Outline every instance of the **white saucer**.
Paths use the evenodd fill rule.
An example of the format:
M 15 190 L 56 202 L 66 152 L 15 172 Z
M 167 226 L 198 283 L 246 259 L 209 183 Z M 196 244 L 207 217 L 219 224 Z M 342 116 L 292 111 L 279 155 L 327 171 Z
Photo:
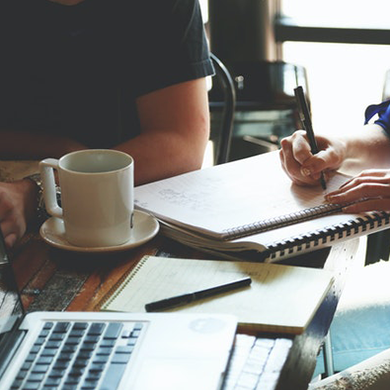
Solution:
M 60 249 L 68 250 L 68 251 L 96 253 L 123 251 L 139 246 L 153 238 L 159 232 L 159 222 L 151 215 L 141 211 L 135 210 L 134 213 L 134 226 L 130 240 L 120 245 L 115 246 L 97 247 L 78 247 L 68 242 L 65 236 L 64 220 L 52 217 L 45 221 L 40 230 L 40 234 L 44 241 L 50 245 Z

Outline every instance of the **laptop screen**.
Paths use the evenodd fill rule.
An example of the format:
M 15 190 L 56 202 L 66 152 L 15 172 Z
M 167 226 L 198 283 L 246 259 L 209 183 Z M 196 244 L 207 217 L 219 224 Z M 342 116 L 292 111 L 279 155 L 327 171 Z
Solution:
M 0 339 L 1 341 L 3 334 L 11 330 L 16 322 L 23 314 L 23 308 L 19 296 L 14 276 L 9 261 L 4 243 L 3 237 L 0 230 Z

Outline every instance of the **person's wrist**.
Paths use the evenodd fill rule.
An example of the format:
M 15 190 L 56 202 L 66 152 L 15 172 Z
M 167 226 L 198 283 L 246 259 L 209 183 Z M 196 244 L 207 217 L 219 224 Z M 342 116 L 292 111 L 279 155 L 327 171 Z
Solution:
M 348 135 L 343 137 L 338 140 L 339 144 L 338 150 L 337 152 L 341 157 L 343 159 L 342 163 L 347 160 L 352 159 L 356 159 L 358 155 L 359 150 L 361 151 L 364 145 L 363 140 L 355 136 Z
M 25 177 L 24 181 L 28 182 L 31 187 L 31 194 L 28 200 L 30 207 L 27 207 L 28 211 L 28 214 L 32 215 L 35 222 L 39 225 L 45 221 L 48 217 L 48 215 L 45 208 L 43 196 L 43 188 L 42 181 L 39 173 L 33 174 Z

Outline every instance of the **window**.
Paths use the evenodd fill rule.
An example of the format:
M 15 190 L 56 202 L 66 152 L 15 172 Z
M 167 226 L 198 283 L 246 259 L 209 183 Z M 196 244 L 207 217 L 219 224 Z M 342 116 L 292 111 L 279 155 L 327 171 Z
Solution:
M 352 131 L 364 123 L 364 111 L 367 105 L 381 101 L 385 75 L 390 66 L 390 25 L 388 19 L 390 8 L 389 0 L 358 1 L 354 0 L 257 0 L 273 3 L 276 9 L 281 9 L 282 18 L 276 22 L 276 39 L 281 42 L 281 60 L 304 66 L 307 71 L 314 126 L 318 132 L 328 132 Z M 205 20 L 207 20 L 207 0 L 200 0 L 204 13 Z M 315 27 L 315 33 L 311 35 L 312 30 L 305 29 L 305 27 Z M 342 43 L 351 41 L 367 43 Z M 283 21 L 289 25 L 283 29 Z
M 385 74 L 390 67 L 390 45 L 379 45 L 307 42 L 295 42 L 286 40 L 282 45 L 282 56 L 285 61 L 300 64 L 307 68 L 310 95 L 312 104 L 313 124 L 318 131 L 333 132 L 337 133 L 347 131 L 352 131 L 363 124 L 364 118 L 364 111 L 367 105 L 381 101 Z M 388 17 L 390 6 L 389 0 L 372 0 L 368 2 L 356 2 L 356 0 L 330 0 L 324 1 L 302 0 L 281 0 L 283 15 L 291 17 L 295 24 L 325 27 L 322 40 L 326 41 L 326 27 L 359 28 L 356 32 L 363 40 L 367 29 L 389 28 Z M 387 31 L 383 29 L 383 35 L 379 29 L 378 37 L 384 36 Z
M 309 90 L 312 105 L 313 125 L 318 131 L 329 132 L 351 131 L 363 125 L 364 117 L 364 111 L 367 105 L 381 102 L 385 72 L 390 68 L 390 46 L 362 45 L 343 44 L 286 42 L 283 46 L 283 59 L 288 62 L 303 65 L 307 71 Z
M 388 0 L 373 0 L 367 1 L 345 0 L 328 0 L 324 1 L 312 0 L 280 0 L 283 15 L 294 19 L 298 23 L 321 26 L 331 26 L 354 27 L 364 28 L 376 26 L 377 27 L 389 28 L 388 12 L 390 8 Z

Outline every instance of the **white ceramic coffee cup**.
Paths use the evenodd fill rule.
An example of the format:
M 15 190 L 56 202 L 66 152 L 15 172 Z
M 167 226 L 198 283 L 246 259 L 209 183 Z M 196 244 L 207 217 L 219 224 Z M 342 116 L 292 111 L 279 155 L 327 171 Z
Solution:
M 133 221 L 134 201 L 134 162 L 131 156 L 119 151 L 99 149 L 90 149 L 70 153 L 58 159 L 49 158 L 40 162 L 40 171 L 43 184 L 44 198 L 46 210 L 51 216 L 63 219 L 66 238 L 72 245 L 84 247 L 95 247 L 116 246 L 124 243 L 130 239 Z M 55 169 L 58 173 L 59 185 L 61 189 L 61 207 L 57 204 L 54 173 Z

